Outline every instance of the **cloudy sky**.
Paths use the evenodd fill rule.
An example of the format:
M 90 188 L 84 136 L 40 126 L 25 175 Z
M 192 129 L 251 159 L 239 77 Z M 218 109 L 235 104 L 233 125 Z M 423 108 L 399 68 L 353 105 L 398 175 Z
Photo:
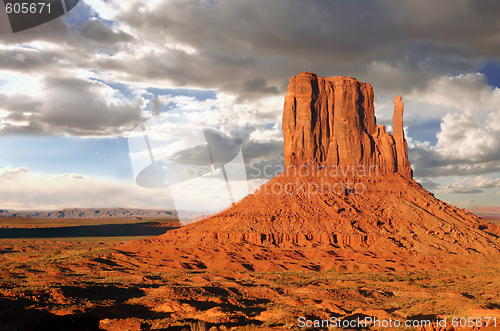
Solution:
M 388 126 L 392 123 L 393 97 L 402 94 L 405 105 L 404 117 L 410 157 L 416 180 L 443 200 L 462 207 L 498 205 L 500 194 L 500 19 L 500 3 L 486 0 L 410 1 L 192 0 L 82 0 L 73 10 L 59 19 L 19 33 L 12 33 L 5 11 L 0 12 L 0 200 L 4 209 L 51 209 L 69 207 L 102 207 L 173 208 L 170 192 L 162 188 L 142 188 L 136 185 L 126 136 L 138 124 L 151 118 L 153 112 L 166 112 L 177 107 L 196 109 L 213 136 L 242 147 L 245 161 L 277 164 L 282 153 L 281 115 L 288 79 L 302 71 L 311 71 L 321 76 L 351 76 L 375 86 L 377 123 Z

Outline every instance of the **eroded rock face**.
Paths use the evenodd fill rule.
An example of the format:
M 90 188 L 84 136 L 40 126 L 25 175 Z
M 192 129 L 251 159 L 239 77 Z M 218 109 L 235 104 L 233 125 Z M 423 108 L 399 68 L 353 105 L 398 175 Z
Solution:
M 376 124 L 373 101 L 374 95 L 372 86 L 350 77 L 333 77 L 323 78 L 309 72 L 303 72 L 291 78 L 285 98 L 283 116 L 285 166 L 300 166 L 306 164 L 334 165 L 343 167 L 362 166 L 367 167 L 376 166 L 381 173 L 398 173 L 410 179 L 412 175 L 410 164 L 407 157 L 407 144 L 404 138 L 403 125 L 403 103 L 400 96 L 395 98 L 394 125 L 394 135 L 387 133 L 384 127 Z
M 462 268 L 479 263 L 496 263 L 500 257 L 500 227 L 483 221 L 475 215 L 441 201 L 413 180 L 403 130 L 403 104 L 399 96 L 395 98 L 394 130 L 391 136 L 382 125 L 377 126 L 374 114 L 372 86 L 352 78 L 340 77 L 322 78 L 304 71 L 291 79 L 284 105 L 283 126 L 285 141 L 284 147 L 286 168 L 284 172 L 262 185 L 260 189 L 220 213 L 155 238 L 125 245 L 119 249 L 129 256 L 140 256 L 171 270 L 179 268 L 240 271 L 311 270 L 328 270 L 332 267 L 356 271 L 425 270 L 432 268 Z M 346 170 L 353 165 L 369 167 L 368 171 L 360 173 Z M 379 171 L 372 172 L 370 166 L 376 166 Z

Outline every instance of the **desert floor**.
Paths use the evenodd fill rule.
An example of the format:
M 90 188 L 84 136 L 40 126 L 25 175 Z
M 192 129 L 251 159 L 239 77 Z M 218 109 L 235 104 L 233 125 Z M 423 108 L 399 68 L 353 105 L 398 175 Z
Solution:
M 480 317 L 483 322 L 481 330 L 500 330 L 500 265 L 480 266 L 451 271 L 362 273 L 327 271 L 240 272 L 185 270 L 153 272 L 139 263 L 127 263 L 120 259 L 119 245 L 132 240 L 148 237 L 152 235 L 136 236 L 36 238 L 8 238 L 2 231 L 17 227 L 0 228 L 0 301 L 0 330 L 220 330 L 329 330 L 326 326 L 322 328 L 300 327 L 299 317 L 312 321 L 338 318 L 347 321 L 358 318 L 375 317 L 381 320 L 429 320 L 446 319 L 447 330 L 467 330 L 472 328 L 451 328 L 453 318 L 472 317 L 477 326 Z M 398 330 L 417 330 L 420 328 L 402 327 Z M 424 330 L 439 330 L 433 326 Z M 483 327 L 489 319 L 489 328 Z M 337 329 L 330 323 L 330 330 Z M 341 331 L 352 328 L 336 328 Z

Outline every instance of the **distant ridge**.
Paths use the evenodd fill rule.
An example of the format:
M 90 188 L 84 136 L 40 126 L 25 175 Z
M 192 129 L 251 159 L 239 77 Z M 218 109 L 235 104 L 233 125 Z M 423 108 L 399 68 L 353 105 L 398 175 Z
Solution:
M 469 210 L 473 213 L 485 220 L 500 220 L 500 207 L 491 206 L 489 207 L 475 207 Z
M 146 218 L 177 218 L 179 214 L 185 217 L 189 217 L 196 218 L 205 214 L 201 212 L 196 212 L 168 210 L 139 209 L 117 208 L 69 208 L 55 211 L 14 211 L 0 210 L 0 218 L 45 218 L 49 219 L 66 218 L 131 218 L 135 217 Z

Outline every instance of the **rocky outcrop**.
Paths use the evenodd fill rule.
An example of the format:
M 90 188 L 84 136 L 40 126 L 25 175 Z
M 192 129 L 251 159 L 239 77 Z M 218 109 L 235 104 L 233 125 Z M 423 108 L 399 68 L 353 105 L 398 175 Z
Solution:
M 125 245 L 119 249 L 129 256 L 137 256 L 168 269 L 253 270 L 257 271 L 290 270 L 327 270 L 332 267 L 338 270 L 426 270 L 430 268 L 458 268 L 480 263 L 496 263 L 500 256 L 500 227 L 483 221 L 470 212 L 450 205 L 437 199 L 412 179 L 403 127 L 403 104 L 400 97 L 395 97 L 394 130 L 391 136 L 381 124 L 377 126 L 374 114 L 372 86 L 352 78 L 340 77 L 321 78 L 305 71 L 291 79 L 285 99 L 283 119 L 285 161 L 288 169 L 236 204 L 214 216 L 169 232 L 156 238 Z M 347 171 L 353 166 L 377 166 L 378 173 Z
M 285 99 L 282 126 L 284 133 L 284 147 L 285 163 L 287 167 L 308 164 L 343 167 L 375 167 L 382 173 L 398 173 L 407 178 L 411 178 L 412 174 L 410 164 L 407 157 L 407 144 L 404 138 L 403 125 L 403 103 L 400 96 L 395 98 L 394 123 L 394 134 L 390 136 L 382 125 L 377 126 L 374 111 L 374 95 L 372 86 L 350 77 L 333 77 L 323 78 L 309 72 L 303 72 L 290 79 Z

